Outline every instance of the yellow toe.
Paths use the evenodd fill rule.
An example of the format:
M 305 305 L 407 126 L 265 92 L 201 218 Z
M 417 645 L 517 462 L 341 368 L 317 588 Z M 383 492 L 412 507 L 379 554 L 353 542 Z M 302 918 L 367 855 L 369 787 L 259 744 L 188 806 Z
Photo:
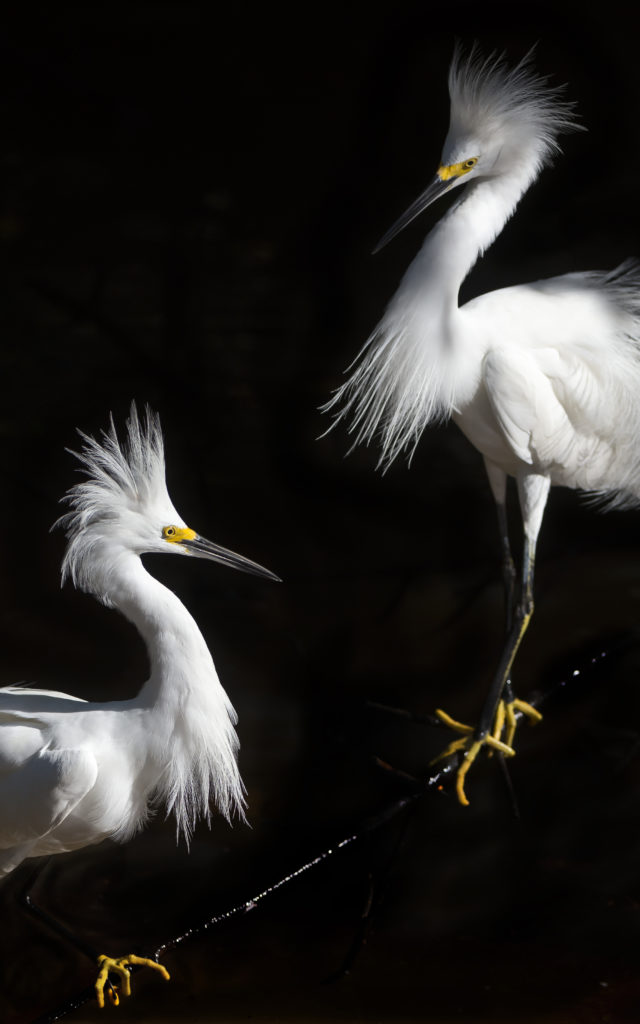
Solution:
M 166 980 L 170 980 L 170 975 L 164 966 L 151 959 L 131 954 L 131 955 L 114 958 L 104 955 L 98 957 L 99 972 L 95 984 L 96 998 L 100 1008 L 104 1008 L 104 991 L 106 985 L 109 999 L 114 1006 L 119 1005 L 119 996 L 117 987 L 109 980 L 109 973 L 118 975 L 122 988 L 122 994 L 126 997 L 131 996 L 131 985 L 130 966 L 144 966 L 152 968 L 160 973 Z

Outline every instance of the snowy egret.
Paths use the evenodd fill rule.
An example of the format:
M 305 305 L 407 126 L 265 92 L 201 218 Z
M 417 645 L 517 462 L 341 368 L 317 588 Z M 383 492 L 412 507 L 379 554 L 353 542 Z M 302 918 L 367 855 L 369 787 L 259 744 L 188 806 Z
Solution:
M 176 817 L 177 833 L 189 841 L 196 819 L 210 817 L 210 799 L 228 820 L 234 814 L 244 821 L 244 790 L 237 763 L 236 714 L 217 676 L 209 649 L 193 618 L 175 594 L 145 571 L 140 555 L 155 552 L 209 559 L 274 581 L 279 578 L 250 560 L 207 541 L 186 525 L 171 502 L 166 486 L 163 442 L 159 419 L 148 408 L 143 422 L 132 404 L 125 443 L 120 445 L 113 423 L 100 440 L 81 434 L 84 444 L 78 457 L 87 478 L 70 489 L 65 498 L 71 509 L 57 521 L 69 538 L 61 575 L 108 606 L 117 608 L 137 627 L 147 646 L 151 672 L 136 698 L 97 704 L 63 693 L 15 685 L 0 689 L 0 876 L 6 875 L 26 858 L 66 852 L 110 838 L 124 843 L 143 827 L 154 804 L 162 804 Z M 96 991 L 101 1005 L 109 970 L 118 972 L 128 995 L 129 965 L 142 962 L 136 956 L 115 959 L 101 957 Z M 164 968 L 150 960 L 146 962 L 168 976 Z
M 537 540 L 551 484 L 586 490 L 609 507 L 635 506 L 640 500 L 640 268 L 630 260 L 611 272 L 574 273 L 485 293 L 460 307 L 458 290 L 477 259 L 494 240 L 557 146 L 558 134 L 576 127 L 571 105 L 532 68 L 530 54 L 511 69 L 502 57 L 481 58 L 474 49 L 467 57 L 456 51 L 449 73 L 450 123 L 436 177 L 383 238 L 376 252 L 440 196 L 461 187 L 463 194 L 429 233 L 382 318 L 362 350 L 352 374 L 327 405 L 338 420 L 349 414 L 356 444 L 380 437 L 384 467 L 405 450 L 410 456 L 427 424 L 452 418 L 483 457 L 497 507 L 507 596 L 507 630 L 503 651 L 475 730 L 438 710 L 439 717 L 460 735 L 441 756 L 462 752 L 456 787 L 461 804 L 466 804 L 465 775 L 484 745 L 512 756 L 517 711 L 535 721 L 541 716 L 526 702 L 514 700 L 509 681 L 514 659 L 533 612 L 534 560 Z M 516 479 L 524 531 L 524 553 L 517 594 L 505 512 L 507 477 Z

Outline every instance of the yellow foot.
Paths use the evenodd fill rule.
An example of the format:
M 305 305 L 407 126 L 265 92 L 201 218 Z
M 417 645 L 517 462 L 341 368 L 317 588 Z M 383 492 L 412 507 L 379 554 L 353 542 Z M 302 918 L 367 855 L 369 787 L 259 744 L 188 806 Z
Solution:
M 528 718 L 532 725 L 542 720 L 542 715 L 530 704 L 519 699 L 514 699 L 508 702 L 500 700 L 497 710 L 492 731 L 481 739 L 474 739 L 475 731 L 472 727 L 456 721 L 444 711 L 437 709 L 435 713 L 442 722 L 454 731 L 460 734 L 460 738 L 451 742 L 444 751 L 433 760 L 431 764 L 457 753 L 464 751 L 464 758 L 457 772 L 456 790 L 459 801 L 463 806 L 468 806 L 469 802 L 464 791 L 465 777 L 483 745 L 489 747 L 489 757 L 496 750 L 507 756 L 514 756 L 513 742 L 518 721 L 518 712 Z M 504 731 L 504 740 L 501 738 Z
M 500 700 L 496 713 L 492 733 L 493 739 L 501 740 L 505 730 L 504 741 L 509 747 L 513 747 L 513 743 L 518 720 L 517 712 L 529 719 L 530 723 L 534 725 L 542 720 L 542 715 L 533 706 L 526 702 L 516 698 L 510 701 Z
M 506 724 L 505 742 L 512 747 L 518 720 L 516 712 L 528 718 L 529 722 L 534 725 L 541 721 L 543 716 L 539 711 L 530 704 L 517 698 L 509 702 L 500 701 L 500 705 L 504 705 L 504 712 Z M 494 725 L 494 736 L 496 730 Z M 498 716 L 496 715 L 496 723 Z
M 448 727 L 461 734 L 459 739 L 452 741 L 443 752 L 433 759 L 432 764 L 459 752 L 464 751 L 464 757 L 457 773 L 456 790 L 459 802 L 464 806 L 468 806 L 469 802 L 464 791 L 464 783 L 467 774 L 482 747 L 487 746 L 492 750 L 496 750 L 507 756 L 514 756 L 515 752 L 511 746 L 503 742 L 495 734 L 488 734 L 479 739 L 474 739 L 475 732 L 473 727 L 458 722 L 441 709 L 436 709 L 435 714 Z
M 109 979 L 109 973 L 113 972 L 119 976 L 122 984 L 122 994 L 126 997 L 131 995 L 130 967 L 137 966 L 147 966 L 161 973 L 165 980 L 169 980 L 170 976 L 165 967 L 153 960 L 132 954 L 124 957 L 112 958 L 104 955 L 98 956 L 99 973 L 95 984 L 96 996 L 99 1007 L 104 1007 L 104 990 L 106 985 L 109 999 L 114 1006 L 119 1005 L 119 996 L 117 987 Z

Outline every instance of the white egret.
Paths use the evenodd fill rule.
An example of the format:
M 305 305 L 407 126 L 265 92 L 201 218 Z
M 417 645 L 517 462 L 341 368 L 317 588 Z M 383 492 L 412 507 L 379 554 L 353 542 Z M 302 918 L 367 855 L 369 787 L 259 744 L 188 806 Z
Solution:
M 479 256 L 492 243 L 557 146 L 558 134 L 576 127 L 571 105 L 532 68 L 530 55 L 510 69 L 501 57 L 480 58 L 474 49 L 468 58 L 456 52 L 449 72 L 450 124 L 435 179 L 382 239 L 380 249 L 442 194 L 461 188 L 462 196 L 429 233 L 381 320 L 367 342 L 349 379 L 327 405 L 339 419 L 349 414 L 357 443 L 381 438 L 383 467 L 404 451 L 412 452 L 427 424 L 452 418 L 483 457 L 498 511 L 507 595 L 507 633 L 504 649 L 475 730 L 438 711 L 439 717 L 461 735 L 443 754 L 464 753 L 457 775 L 458 798 L 465 805 L 464 781 L 470 765 L 485 744 L 511 756 L 517 710 L 534 720 L 540 717 L 530 705 L 513 699 L 509 681 L 515 656 L 533 612 L 534 552 L 551 484 L 585 490 L 612 508 L 636 505 L 640 498 L 640 270 L 630 261 L 610 272 L 574 273 L 493 291 L 459 306 L 459 288 Z M 516 479 L 524 530 L 524 553 L 518 593 L 514 598 L 514 568 L 509 545 L 505 509 L 507 477 Z
M 147 646 L 151 674 L 135 698 L 103 703 L 89 702 L 68 694 L 22 686 L 0 688 L 0 876 L 6 875 L 27 858 L 66 852 L 111 838 L 123 843 L 144 826 L 153 805 L 162 804 L 175 816 L 177 831 L 188 843 L 197 818 L 210 819 L 210 800 L 226 818 L 244 819 L 245 796 L 238 767 L 234 709 L 218 678 L 209 649 L 194 620 L 176 595 L 147 572 L 139 556 L 148 551 L 208 559 L 273 580 L 279 579 L 261 566 L 202 538 L 185 524 L 171 502 L 166 485 L 162 435 L 159 420 L 148 408 L 143 423 L 132 404 L 125 445 L 120 444 L 113 424 L 100 440 L 81 434 L 84 444 L 78 457 L 87 478 L 70 489 L 65 499 L 71 509 L 56 523 L 65 529 L 68 540 L 61 576 L 120 612 L 136 626 Z M 115 959 L 101 957 L 97 993 L 100 1006 L 109 970 L 120 974 L 125 994 L 129 994 L 129 965 L 142 962 L 133 956 Z M 168 976 L 164 968 L 150 960 L 146 962 Z

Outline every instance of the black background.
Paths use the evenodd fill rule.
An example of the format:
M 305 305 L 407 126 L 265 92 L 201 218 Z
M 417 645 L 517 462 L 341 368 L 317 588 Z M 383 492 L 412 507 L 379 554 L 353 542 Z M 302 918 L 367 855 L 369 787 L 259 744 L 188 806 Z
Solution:
M 270 567 L 285 580 L 279 587 L 202 563 L 150 558 L 148 568 L 179 593 L 200 624 L 237 711 L 252 828 L 199 827 L 190 854 L 174 844 L 173 825 L 161 818 L 125 848 L 109 844 L 57 859 L 42 880 L 39 900 L 106 952 L 147 951 L 200 920 L 260 891 L 410 791 L 373 764 L 373 754 L 422 777 L 444 736 L 371 710 L 370 699 L 425 713 L 442 704 L 463 720 L 476 714 L 499 649 L 503 612 L 494 513 L 480 458 L 453 426 L 427 431 L 411 466 L 375 473 L 376 451 L 348 450 L 344 428 L 318 439 L 328 423 L 318 411 L 375 324 L 438 209 L 431 210 L 373 260 L 373 244 L 431 178 L 449 121 L 446 74 L 455 39 L 518 59 L 537 42 L 536 65 L 575 100 L 588 133 L 572 135 L 463 288 L 463 299 L 495 287 L 573 270 L 609 268 L 640 251 L 637 36 L 632 6 L 411 3 L 276 7 L 133 3 L 26 8 L 0 26 L 1 453 L 1 681 L 26 680 L 100 701 L 133 695 L 146 675 L 144 646 L 126 621 L 58 582 L 64 536 L 48 532 L 74 474 L 75 427 L 95 434 L 113 417 L 122 428 L 132 398 L 159 410 L 165 431 L 169 490 L 183 517 L 201 533 Z M 119 1020 L 636 1021 L 640 1007 L 636 962 L 640 899 L 638 787 L 638 513 L 595 514 L 569 492 L 553 492 L 540 543 L 536 617 L 517 664 L 516 685 L 523 696 L 572 679 L 535 730 L 523 727 L 512 775 L 522 817 L 516 821 L 498 766 L 486 761 L 468 779 L 471 807 L 463 811 L 446 791 L 422 798 L 409 822 L 400 817 L 267 900 L 254 914 L 194 939 L 166 958 L 173 982 L 136 975 L 134 1000 L 117 1011 Z M 15 898 L 28 873 L 23 868 L 3 886 L 0 940 L 0 1021 L 29 1021 L 91 983 L 92 965 L 24 916 Z M 347 978 L 327 984 L 354 937 L 373 871 L 377 900 L 368 941 Z M 90 1004 L 68 1019 L 98 1020 Z M 596 657 L 600 668 L 572 678 Z

